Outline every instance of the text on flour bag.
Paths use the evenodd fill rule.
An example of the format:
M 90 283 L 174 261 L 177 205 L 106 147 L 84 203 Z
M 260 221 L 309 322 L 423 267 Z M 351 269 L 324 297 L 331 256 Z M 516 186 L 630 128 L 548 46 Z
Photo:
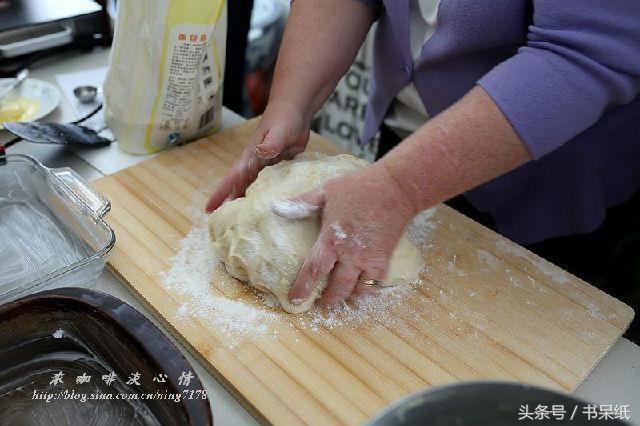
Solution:
M 227 19 L 226 0 L 119 0 L 116 28 L 104 90 L 105 98 L 105 121 L 116 137 L 122 150 L 136 154 L 144 154 L 156 152 L 173 144 L 186 142 L 219 130 L 221 126 L 222 92 L 224 68 Z

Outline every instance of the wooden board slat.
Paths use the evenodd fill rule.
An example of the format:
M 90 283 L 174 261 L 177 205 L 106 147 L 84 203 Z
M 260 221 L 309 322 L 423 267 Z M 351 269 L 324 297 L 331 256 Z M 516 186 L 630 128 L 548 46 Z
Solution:
M 633 311 L 626 305 L 449 208 L 438 205 L 432 218 L 433 228 L 425 255 L 427 268 L 418 292 L 393 313 L 394 322 L 353 327 L 278 329 L 278 337 L 252 340 L 231 348 L 224 344 L 225 335 L 197 321 L 177 319 L 175 313 L 182 300 L 159 285 L 158 273 L 168 269 L 178 243 L 192 228 L 192 206 L 203 206 L 207 196 L 247 144 L 256 120 L 165 153 L 95 182 L 95 186 L 110 199 L 113 208 L 106 221 L 116 230 L 117 242 L 108 266 L 116 275 L 219 380 L 259 419 L 276 424 L 360 424 L 395 399 L 424 387 L 456 381 L 478 379 L 500 379 L 522 381 L 572 392 L 620 337 L 633 318 Z M 335 155 L 342 150 L 314 134 L 308 149 Z M 234 294 L 249 303 L 239 288 Z

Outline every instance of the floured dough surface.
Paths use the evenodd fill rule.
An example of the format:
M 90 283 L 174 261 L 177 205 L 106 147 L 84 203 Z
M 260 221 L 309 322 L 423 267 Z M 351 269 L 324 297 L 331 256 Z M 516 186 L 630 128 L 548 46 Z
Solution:
M 272 293 L 287 312 L 300 313 L 310 309 L 325 287 L 326 282 L 320 282 L 309 299 L 297 305 L 290 304 L 288 293 L 308 253 L 318 237 L 320 226 L 320 218 L 316 216 L 297 220 L 284 219 L 274 214 L 269 207 L 273 201 L 291 198 L 316 188 L 331 179 L 356 170 L 369 163 L 350 155 L 327 156 L 319 153 L 306 153 L 297 156 L 294 160 L 281 162 L 262 170 L 253 184 L 247 189 L 245 197 L 227 202 L 210 215 L 209 228 L 218 256 L 224 263 L 229 274 L 264 292 Z M 405 233 L 393 253 L 389 276 L 383 285 L 394 285 L 413 282 L 422 268 L 423 260 L 418 250 L 410 241 Z

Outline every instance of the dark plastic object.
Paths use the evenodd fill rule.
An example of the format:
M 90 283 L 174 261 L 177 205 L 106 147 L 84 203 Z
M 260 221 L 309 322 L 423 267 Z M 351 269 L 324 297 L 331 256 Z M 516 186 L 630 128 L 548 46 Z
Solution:
M 13 134 L 29 142 L 44 144 L 69 145 L 91 146 L 96 147 L 109 145 L 111 141 L 99 135 L 94 131 L 86 127 L 75 124 L 45 123 L 33 122 L 5 122 L 3 124 L 6 129 Z
M 365 426 L 500 426 L 523 425 L 556 425 L 591 426 L 595 424 L 618 425 L 629 425 L 619 420 L 598 421 L 594 419 L 588 420 L 582 409 L 590 404 L 574 398 L 568 395 L 524 384 L 501 382 L 468 382 L 441 386 L 423 390 L 396 401 L 371 419 Z M 533 413 L 538 405 L 547 407 L 547 412 L 551 412 L 553 406 L 563 406 L 566 412 L 562 420 L 549 414 L 548 418 L 536 419 L 535 415 L 518 420 L 521 414 Z M 577 408 L 572 420 L 570 419 L 575 407 Z
M 39 424 L 72 425 L 89 424 L 114 426 L 119 425 L 190 425 L 197 426 L 213 424 L 209 403 L 202 395 L 203 386 L 195 374 L 188 386 L 180 386 L 179 381 L 180 374 L 193 372 L 193 368 L 163 333 L 146 318 L 128 304 L 108 294 L 80 288 L 60 288 L 30 295 L 0 307 L 0 424 L 24 425 Z M 155 400 L 141 397 L 137 400 L 91 399 L 90 394 L 98 395 L 113 394 L 155 394 Z M 111 385 L 107 385 L 102 377 L 113 371 L 118 377 Z M 140 373 L 139 386 L 126 383 L 134 372 Z M 52 377 L 62 371 L 63 384 L 51 385 Z M 91 378 L 89 383 L 76 383 L 76 378 L 84 373 Z M 34 399 L 34 395 L 54 395 L 49 403 L 42 399 Z M 180 400 L 167 398 L 172 394 L 181 394 Z M 82 403 L 83 393 L 87 399 Z M 166 381 L 161 383 L 153 378 Z

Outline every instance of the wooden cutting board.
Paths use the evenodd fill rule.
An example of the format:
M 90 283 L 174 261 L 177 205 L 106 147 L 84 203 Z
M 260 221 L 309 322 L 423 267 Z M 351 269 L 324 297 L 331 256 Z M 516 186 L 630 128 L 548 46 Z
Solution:
M 427 266 L 422 287 L 393 314 L 398 319 L 390 325 L 372 324 L 355 327 L 321 327 L 316 330 L 282 331 L 275 337 L 245 341 L 230 349 L 225 343 L 225 334 L 198 321 L 181 319 L 175 315 L 181 301 L 160 286 L 158 274 L 167 269 L 180 239 L 191 230 L 192 205 L 203 205 L 206 196 L 247 144 L 256 120 L 176 149 L 94 182 L 95 186 L 110 199 L 113 208 L 106 221 L 116 230 L 117 242 L 108 266 L 121 280 L 214 375 L 259 419 L 276 424 L 360 424 L 392 401 L 418 389 L 460 380 L 501 379 L 527 382 L 573 392 L 626 329 L 635 313 L 626 305 L 445 206 L 437 206 L 431 220 L 432 227 L 425 255 Z M 308 149 L 336 155 L 341 149 L 314 134 Z

